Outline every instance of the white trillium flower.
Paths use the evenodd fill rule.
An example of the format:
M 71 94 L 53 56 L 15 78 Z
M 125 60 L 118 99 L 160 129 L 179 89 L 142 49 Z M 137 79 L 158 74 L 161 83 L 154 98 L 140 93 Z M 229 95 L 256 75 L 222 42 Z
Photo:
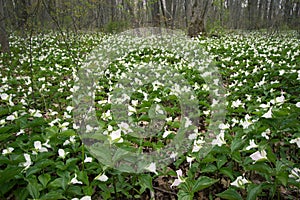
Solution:
M 250 143 L 249 146 L 246 147 L 246 150 L 249 150 L 253 148 L 257 148 L 259 146 L 255 144 L 254 139 L 252 139 L 248 142 Z
M 58 150 L 59 158 L 60 156 L 63 160 L 65 158 L 68 153 L 67 151 L 66 153 L 64 149 L 60 149 Z
M 136 107 L 138 104 L 138 100 L 133 100 L 131 101 L 132 105 Z
M 293 168 L 291 171 L 291 175 L 290 173 L 289 177 L 292 178 L 296 179 L 297 182 L 300 182 L 300 169 L 298 168 Z
M 98 180 L 102 182 L 106 182 L 108 179 L 108 178 L 105 174 L 104 172 L 103 174 L 99 174 L 96 178 L 95 176 L 95 180 Z
M 192 161 L 196 158 L 194 157 L 188 157 L 187 155 L 186 159 L 189 164 L 189 167 L 191 167 Z
M 262 116 L 264 118 L 272 118 L 272 107 L 268 110 L 269 111 Z
M 102 113 L 101 118 L 104 120 L 112 119 L 111 112 L 110 110 L 106 110 L 108 111 L 104 113 Z
M 249 126 L 253 124 L 254 123 L 250 120 L 251 118 L 248 114 L 245 116 L 245 120 L 240 120 L 240 125 L 244 126 L 243 127 L 243 129 L 247 129 Z
M 92 200 L 91 197 L 92 196 L 85 196 L 79 199 L 80 198 L 73 198 L 70 200 Z
M 219 135 L 216 136 L 216 140 L 215 138 L 212 142 L 212 145 L 215 146 L 216 145 L 220 147 L 221 146 L 224 144 L 226 144 L 224 137 L 224 131 L 222 130 Z
M 173 183 L 170 187 L 172 188 L 174 185 L 175 187 L 179 185 L 180 183 L 185 182 L 185 181 L 182 174 L 182 170 L 180 169 L 176 171 L 177 175 L 177 179 L 175 179 Z
M 187 128 L 192 125 L 193 125 L 191 120 L 187 117 L 185 117 L 186 121 L 185 122 L 185 126 L 183 127 Z
M 27 170 L 32 164 L 31 158 L 29 154 L 25 153 L 24 155 L 25 161 L 26 162 L 22 163 L 22 166 L 26 168 L 23 170 Z
M 67 106 L 66 110 L 69 112 L 71 112 L 72 111 L 74 107 L 70 106 Z
M 37 152 L 48 152 L 47 148 L 43 147 L 40 141 L 35 141 L 34 143 L 34 147 Z
M 299 149 L 300 147 L 300 137 L 293 139 L 290 141 L 291 144 L 296 143 Z
M 237 108 L 244 105 L 240 99 L 236 99 L 238 100 L 232 102 L 232 106 L 233 108 Z
M 254 163 L 258 161 L 267 159 L 267 154 L 265 150 L 261 150 L 263 151 L 257 151 L 249 156 L 252 158 L 250 159 L 254 160 Z
M 5 93 L 1 93 L 0 96 L 2 100 L 7 101 L 8 100 L 10 96 L 9 95 Z
M 282 94 L 280 97 L 276 97 L 275 101 L 276 103 L 280 103 L 280 104 L 284 103 L 285 99 L 285 98 Z
M 268 140 L 269 140 L 269 136 L 267 136 L 271 133 L 270 129 L 269 129 L 265 130 L 265 131 L 261 133 L 261 136 L 267 139 Z
M 172 152 L 170 156 L 170 158 L 174 160 L 175 162 L 176 158 L 177 154 L 178 155 L 177 151 L 176 153 Z
M 69 122 L 65 122 L 63 123 L 58 125 L 61 130 L 63 131 L 67 130 L 70 123 Z
M 173 131 L 165 131 L 163 134 L 163 138 L 165 138 L 172 133 L 176 133 Z
M 300 108 L 300 102 L 297 102 L 296 105 L 296 107 Z
M 238 176 L 240 177 L 237 177 L 235 181 L 231 183 L 230 184 L 230 185 L 235 186 L 241 188 L 243 188 L 244 185 L 248 183 L 250 183 L 250 181 L 249 181 L 243 177 L 242 176 Z
M 231 128 L 230 127 L 230 126 L 227 122 L 227 124 L 222 123 L 219 125 L 219 129 L 223 130 Z
M 128 105 L 128 116 L 130 116 L 137 112 L 136 110 L 137 109 L 133 107 L 129 105 Z
M 36 118 L 40 117 L 44 116 L 40 113 L 41 111 L 40 110 L 30 109 L 29 110 L 30 114 L 34 117 L 38 117 Z
M 113 131 L 111 132 L 109 136 L 110 138 L 110 142 L 111 144 L 115 142 L 120 143 L 124 142 L 123 141 L 123 138 L 121 138 L 121 129 L 117 129 L 119 130 Z
M 194 141 L 192 152 L 199 152 L 199 151 L 203 146 L 201 145 L 205 143 L 205 140 L 204 142 L 203 137 L 199 138 L 201 139 L 195 140 Z
M 260 104 L 260 106 L 258 107 L 265 108 L 269 108 L 270 106 L 270 102 L 266 103 L 268 104 Z
M 152 162 L 154 163 L 152 163 L 147 167 L 145 169 L 156 174 L 157 176 L 158 174 L 156 170 L 156 163 Z
M 2 155 L 6 155 L 11 153 L 15 150 L 14 149 L 13 147 L 8 147 L 7 149 L 3 149 L 2 151 Z
M 78 180 L 77 179 L 77 175 L 75 172 L 75 177 L 71 179 L 70 183 L 73 184 L 83 184 L 83 182 Z
M 84 163 L 91 163 L 93 159 L 91 158 L 93 157 L 89 157 L 85 156 Z
M 118 124 L 118 126 L 124 134 L 129 134 L 127 133 L 133 132 L 133 131 L 128 124 L 129 123 L 121 122 L 122 123 Z

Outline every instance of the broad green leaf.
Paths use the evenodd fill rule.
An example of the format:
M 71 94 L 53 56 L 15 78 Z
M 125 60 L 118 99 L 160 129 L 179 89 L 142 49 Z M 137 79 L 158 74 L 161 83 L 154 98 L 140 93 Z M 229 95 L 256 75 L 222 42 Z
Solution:
M 14 179 L 13 180 L 9 180 L 11 181 L 4 183 L 6 184 L 1 185 L 0 190 L 0 194 L 4 195 L 5 194 L 11 190 L 18 182 L 18 180 Z
M 94 192 L 93 186 L 84 186 L 82 187 L 84 195 L 92 196 L 92 195 Z
M 214 172 L 218 169 L 217 168 L 214 164 L 208 164 L 208 165 L 204 167 L 201 171 L 202 173 L 209 172 Z
M 26 177 L 30 177 L 29 176 L 38 172 L 41 171 L 41 168 L 40 168 L 36 166 L 34 166 L 30 167 L 29 169 L 27 169 L 26 173 Z
M 83 196 L 82 189 L 82 187 L 75 185 L 71 185 L 67 188 L 67 192 L 72 195 L 75 196 Z M 106 188 L 107 190 L 107 187 Z
M 220 172 L 221 173 L 227 176 L 232 180 L 234 179 L 233 172 L 232 168 L 224 167 L 223 167 L 219 170 Z
M 228 189 L 223 192 L 215 195 L 219 197 L 220 197 L 224 199 L 231 200 L 243 200 L 243 198 L 241 196 L 236 190 L 232 189 Z
M 192 189 L 193 192 L 197 192 L 204 189 L 209 187 L 215 183 L 219 181 L 219 179 L 214 179 L 204 176 L 202 176 L 198 179 L 197 179 Z
M 64 199 L 68 199 L 62 195 L 62 192 L 55 191 L 51 191 L 47 193 L 40 198 L 42 200 L 55 200 Z
M 40 195 L 39 188 L 39 186 L 36 179 L 32 179 L 30 180 L 29 181 L 27 187 L 27 189 L 32 198 L 37 199 L 39 199 Z
M 67 137 L 77 135 L 74 130 L 70 129 L 66 130 L 60 133 L 59 135 L 62 136 L 66 136 Z
M 227 161 L 227 159 L 225 155 L 221 155 L 223 156 L 217 157 L 217 162 L 216 160 L 217 164 L 217 168 L 220 169 Z
M 84 184 L 89 185 L 89 181 L 88 176 L 86 171 L 81 171 L 77 173 L 78 176 L 78 180 L 82 181 Z
M 193 195 L 192 195 L 181 190 L 180 190 L 177 195 L 178 196 L 178 200 L 193 200 Z
M 51 178 L 49 174 L 41 174 L 38 178 L 38 179 L 43 186 L 45 188 L 50 180 L 51 180 Z
M 15 176 L 21 172 L 22 168 L 10 166 L 9 166 L 4 170 L 0 171 L 0 185 L 2 185 L 14 178 Z
M 246 166 L 245 167 L 246 170 L 251 170 L 264 173 L 267 174 L 271 174 L 273 173 L 273 169 L 267 164 L 262 162 L 259 162 Z
M 7 132 L 7 130 L 3 129 L 5 127 L 1 128 L 0 129 L 0 141 L 1 141 L 5 140 L 11 136 L 13 135 L 10 133 L 8 133 Z M 6 133 L 1 133 L 2 131 L 5 132 L 6 132 Z
M 288 175 L 288 173 L 283 171 L 284 172 L 279 172 L 276 176 L 276 177 L 285 187 L 287 184 L 289 176 L 288 178 L 289 173 Z
M 249 184 L 248 188 L 247 186 L 247 191 L 248 195 L 247 196 L 247 200 L 256 200 L 256 199 L 259 194 L 260 192 L 261 194 L 262 187 L 261 185 L 251 184 Z
M 25 188 L 18 188 L 15 190 L 13 192 L 16 198 L 16 199 L 21 200 L 27 200 L 29 195 L 29 193 L 27 189 L 28 188 L 23 187 Z
M 233 160 L 239 163 L 243 162 L 242 161 L 241 155 L 239 151 L 235 151 L 233 152 L 232 152 L 231 156 Z
M 63 179 L 61 178 L 56 178 L 56 179 L 49 183 L 48 187 L 51 188 L 55 189 L 56 188 L 63 188 L 62 185 Z
M 143 188 L 141 192 L 144 192 L 146 188 L 147 189 L 150 189 L 152 192 L 153 190 L 152 178 L 150 174 L 142 174 L 138 177 L 140 186 Z

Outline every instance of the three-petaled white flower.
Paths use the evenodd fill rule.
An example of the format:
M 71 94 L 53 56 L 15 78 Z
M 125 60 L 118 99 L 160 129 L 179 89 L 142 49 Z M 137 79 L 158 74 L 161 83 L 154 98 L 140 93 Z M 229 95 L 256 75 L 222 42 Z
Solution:
M 230 185 L 235 186 L 241 188 L 243 188 L 245 184 L 250 183 L 250 181 L 249 181 L 245 178 L 241 176 L 238 176 L 234 182 L 230 183 Z
M 81 180 L 80 182 L 77 178 L 77 174 L 75 172 L 75 177 L 71 179 L 70 183 L 75 184 L 83 184 Z
M 250 159 L 254 160 L 254 163 L 258 161 L 267 159 L 267 154 L 265 150 L 261 150 L 263 151 L 257 151 L 249 156 L 252 158 Z
M 262 116 L 264 118 L 272 118 L 272 107 L 268 110 L 269 111 Z
M 300 137 L 293 139 L 289 142 L 292 144 L 292 143 L 296 143 L 299 149 L 300 147 Z
M 183 179 L 182 170 L 180 169 L 176 171 L 177 175 L 177 180 L 176 178 L 170 187 L 172 188 L 173 186 L 177 186 L 181 184 L 179 183 L 185 182 L 185 181 L 184 177 Z
M 35 155 L 39 152 L 48 152 L 47 148 L 42 146 L 41 142 L 39 141 L 35 141 L 34 144 L 35 151 L 33 151 L 34 156 Z
M 63 160 L 69 152 L 65 152 L 65 150 L 64 149 L 60 149 L 58 150 L 59 158 L 60 156 Z
M 103 174 L 99 174 L 96 178 L 95 176 L 95 180 L 98 180 L 102 182 L 106 182 L 108 179 L 108 178 L 105 174 L 104 172 Z
M 290 173 L 289 177 L 292 178 L 296 179 L 297 182 L 300 182 L 300 169 L 298 168 L 293 168 L 291 171 L 291 175 Z
M 149 166 L 145 168 L 147 170 L 156 174 L 157 176 L 158 174 L 156 170 L 156 163 L 152 162 Z
M 224 137 L 224 130 L 221 130 L 220 134 L 215 137 L 217 138 L 213 140 L 212 143 L 213 146 L 217 145 L 218 146 L 223 146 L 221 145 L 226 144 Z
M 254 139 L 252 139 L 248 142 L 250 143 L 249 146 L 246 147 L 246 150 L 249 150 L 253 148 L 257 148 L 259 146 L 255 144 Z
M 85 196 L 79 199 L 80 198 L 73 198 L 70 200 L 91 200 L 91 196 Z
M 110 142 L 111 144 L 116 142 L 117 143 L 121 143 L 123 142 L 123 138 L 121 136 L 121 129 L 117 129 L 119 130 L 113 131 L 111 132 L 109 136 Z
M 7 149 L 3 149 L 2 154 L 2 155 L 6 155 L 12 153 L 14 149 L 13 147 L 8 147 Z
M 23 167 L 25 167 L 24 170 L 27 170 L 30 166 L 31 164 L 32 166 L 32 163 L 30 155 L 26 153 L 24 153 L 25 162 L 23 163 L 22 164 Z

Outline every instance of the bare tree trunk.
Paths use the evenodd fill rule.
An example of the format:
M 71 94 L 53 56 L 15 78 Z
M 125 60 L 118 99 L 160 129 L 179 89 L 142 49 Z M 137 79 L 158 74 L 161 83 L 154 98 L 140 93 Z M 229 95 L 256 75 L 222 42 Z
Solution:
M 6 31 L 5 20 L 4 11 L 3 6 L 4 8 L 3 0 L 0 0 L 0 40 L 1 48 L 1 52 L 8 52 L 10 51 L 9 42 L 8 36 Z
M 152 25 L 155 26 L 160 26 L 160 17 L 159 4 L 159 0 L 158 0 L 152 3 Z
M 27 1 L 25 0 L 19 0 L 17 4 L 16 3 L 17 7 L 16 9 L 17 13 L 18 21 L 17 20 L 17 25 L 20 31 L 24 32 L 25 26 L 27 22 L 29 15 L 28 17 L 27 6 L 28 8 Z
M 285 24 L 289 26 L 291 25 L 291 22 L 290 24 L 292 16 L 291 14 L 293 9 L 293 7 L 292 2 L 290 0 L 286 0 L 284 9 L 284 19 L 283 19 Z
M 206 0 L 204 3 L 203 8 L 201 13 L 200 3 L 199 5 L 197 0 L 196 0 L 193 5 L 192 10 L 192 18 L 190 24 L 188 28 L 188 36 L 193 37 L 197 36 L 201 33 L 206 33 L 205 24 L 205 17 L 208 10 L 208 5 L 210 1 L 211 0 Z
M 169 25 L 167 24 L 168 18 L 166 14 L 165 4 L 164 4 L 163 0 L 159 0 L 162 13 L 162 16 L 165 27 L 166 27 Z
M 176 0 L 171 1 L 173 2 L 172 14 L 172 18 L 171 27 L 174 28 L 175 28 L 176 13 L 177 11 L 177 4 L 180 3 Z

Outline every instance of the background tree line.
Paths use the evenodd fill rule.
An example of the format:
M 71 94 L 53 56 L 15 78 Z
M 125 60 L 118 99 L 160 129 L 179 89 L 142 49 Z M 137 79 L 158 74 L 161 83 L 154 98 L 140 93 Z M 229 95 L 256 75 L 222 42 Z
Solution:
M 132 28 L 148 26 L 158 26 L 176 29 L 182 29 L 187 31 L 190 36 L 194 36 L 200 33 L 211 32 L 223 29 L 245 29 L 249 30 L 260 29 L 300 29 L 300 0 L 0 0 L 0 41 L 2 51 L 9 51 L 9 45 L 8 35 L 14 31 L 25 35 L 28 31 L 41 32 L 50 30 L 73 31 L 89 30 L 94 31 L 117 32 L 128 28 Z

